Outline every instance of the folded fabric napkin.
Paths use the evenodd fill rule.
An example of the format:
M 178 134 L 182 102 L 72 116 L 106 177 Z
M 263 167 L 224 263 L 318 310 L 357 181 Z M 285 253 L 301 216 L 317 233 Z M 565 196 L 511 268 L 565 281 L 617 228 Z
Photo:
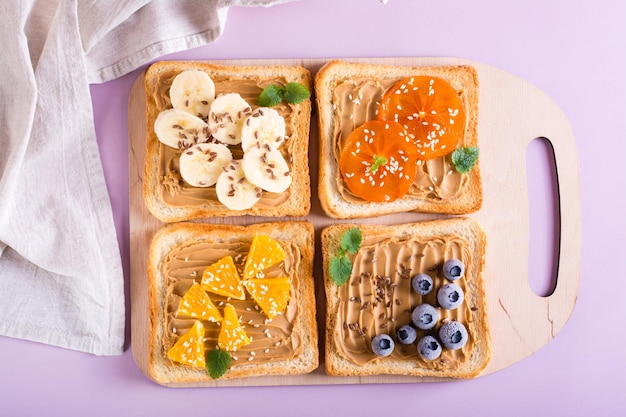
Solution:
M 95 134 L 89 84 L 104 82 L 125 74 L 162 55 L 195 47 L 215 40 L 222 32 L 229 6 L 269 6 L 286 0 L 132 0 L 112 2 L 108 0 L 24 0 L 0 2 L 0 37 L 3 41 L 0 84 L 0 210 L 0 335 L 27 339 L 100 355 L 115 355 L 123 352 L 125 319 L 124 282 L 120 254 Z

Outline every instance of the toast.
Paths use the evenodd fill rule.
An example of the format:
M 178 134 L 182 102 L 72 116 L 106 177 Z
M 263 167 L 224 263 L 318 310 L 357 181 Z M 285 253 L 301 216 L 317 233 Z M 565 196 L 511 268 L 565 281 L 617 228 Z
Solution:
M 219 322 L 180 315 L 181 300 L 194 283 L 200 283 L 219 312 L 225 315 L 228 303 L 234 307 L 250 343 L 234 349 L 220 349 L 229 351 L 232 360 L 229 368 L 219 379 L 227 379 L 274 375 L 292 375 L 308 373 L 317 368 L 319 364 L 316 312 L 313 277 L 314 235 L 312 224 L 305 222 L 260 223 L 248 226 L 239 226 L 181 222 L 165 226 L 157 232 L 151 243 L 147 270 L 148 274 L 150 323 L 148 376 L 157 383 L 164 385 L 210 385 L 213 381 L 206 368 L 189 366 L 172 360 L 170 354 L 173 347 L 199 320 L 203 326 L 204 341 L 201 347 L 206 354 L 222 343 L 219 337 L 225 318 Z M 249 290 L 245 291 L 245 299 L 240 300 L 233 296 L 220 295 L 205 288 L 203 270 L 230 254 L 238 271 L 242 271 L 255 235 L 267 236 L 277 242 L 286 254 L 283 261 L 264 270 L 265 279 L 286 276 L 290 282 L 288 302 L 284 310 L 270 319 Z
M 311 74 L 307 69 L 297 66 L 253 66 L 221 65 L 199 62 L 165 61 L 155 63 L 148 68 L 145 75 L 146 113 L 146 149 L 143 190 L 144 201 L 150 212 L 158 219 L 164 222 L 171 222 L 210 217 L 251 215 L 269 217 L 292 216 L 306 216 L 310 210 L 310 185 L 308 153 L 311 107 L 311 100 L 307 99 L 298 104 L 281 103 L 273 107 L 284 119 L 286 133 L 279 149 L 288 167 L 285 175 L 291 175 L 291 183 L 286 191 L 274 192 L 257 190 L 259 199 L 251 206 L 240 209 L 230 209 L 219 201 L 215 186 L 193 186 L 183 179 L 179 162 L 184 146 L 168 146 L 160 142 L 155 131 L 155 122 L 161 112 L 173 108 L 169 92 L 174 79 L 179 73 L 189 70 L 199 70 L 208 74 L 214 84 L 215 98 L 230 93 L 239 93 L 254 112 L 259 108 L 258 98 L 263 89 L 271 85 L 284 86 L 290 82 L 297 82 L 311 89 Z M 234 160 L 241 160 L 243 153 L 241 144 L 227 145 Z M 215 141 L 215 132 L 211 129 L 209 141 Z M 208 123 L 208 115 L 203 119 Z
M 327 308 L 326 319 L 325 362 L 327 374 L 335 376 L 361 376 L 387 374 L 423 377 L 474 378 L 488 365 L 491 354 L 491 342 L 487 314 L 484 272 L 486 237 L 479 225 L 473 219 L 454 218 L 391 226 L 358 224 L 362 234 L 362 243 L 357 254 L 347 255 L 353 264 L 351 275 L 343 285 L 336 285 L 329 273 L 330 260 L 339 253 L 344 232 L 356 226 L 347 224 L 329 226 L 322 231 L 321 240 Z M 452 350 L 444 347 L 439 357 L 425 359 L 418 353 L 417 342 L 423 337 L 429 335 L 439 339 L 439 330 L 444 324 L 454 321 L 462 323 L 468 332 L 467 342 L 461 349 Z M 437 300 L 438 289 L 447 282 L 441 273 L 443 260 L 458 258 L 465 264 L 465 274 L 456 282 L 464 291 L 464 299 L 460 306 L 449 310 L 442 307 Z M 417 329 L 412 317 L 414 309 L 421 304 L 430 304 L 437 310 L 439 317 L 436 327 L 426 330 Z M 387 333 L 396 343 L 390 356 L 382 357 L 373 352 L 372 338 Z M 432 279 L 432 290 L 425 295 L 419 295 L 413 288 L 412 279 L 419 273 L 428 274 Z M 407 324 L 416 330 L 416 340 L 410 344 L 401 344 L 397 330 Z
M 444 80 L 457 92 L 465 112 L 464 134 L 460 134 L 456 147 L 478 147 L 478 73 L 472 66 L 411 67 L 331 61 L 322 67 L 315 77 L 314 84 L 319 122 L 319 198 L 323 209 L 328 216 L 336 218 L 361 218 L 393 213 L 413 211 L 427 213 L 454 214 L 467 214 L 479 210 L 482 204 L 482 189 L 480 169 L 477 163 L 468 173 L 460 174 L 452 163 L 450 154 L 425 161 L 418 160 L 417 174 L 405 195 L 391 201 L 368 201 L 354 194 L 347 185 L 338 164 L 343 149 L 350 133 L 367 122 L 379 118 L 379 104 L 384 95 L 399 81 L 408 77 L 419 76 L 435 77 Z

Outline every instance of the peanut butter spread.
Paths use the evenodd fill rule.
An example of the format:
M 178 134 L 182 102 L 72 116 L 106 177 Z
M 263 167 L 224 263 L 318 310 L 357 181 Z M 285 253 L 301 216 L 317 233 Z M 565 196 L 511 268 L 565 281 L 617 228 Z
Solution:
M 445 260 L 452 258 L 460 259 L 466 266 L 466 271 L 471 270 L 471 260 L 468 242 L 455 235 L 444 238 L 418 239 L 410 235 L 405 238 L 365 238 L 359 251 L 352 256 L 353 268 L 351 277 L 339 290 L 339 300 L 335 332 L 339 335 L 337 347 L 341 354 L 355 364 L 360 365 L 383 359 L 374 354 L 371 348 L 371 340 L 378 334 L 388 333 L 395 339 L 396 332 L 403 325 L 411 323 L 411 312 L 418 305 L 427 303 L 438 309 L 440 322 L 434 329 L 426 331 L 417 329 L 417 341 L 427 334 L 435 336 L 441 324 L 451 320 L 459 321 L 467 327 L 469 335 L 468 341 L 462 349 L 453 350 L 444 349 L 440 357 L 433 361 L 426 361 L 418 354 L 416 343 L 406 345 L 396 342 L 391 358 L 405 359 L 418 367 L 441 370 L 453 370 L 458 368 L 470 357 L 474 346 L 471 301 L 467 299 L 455 310 L 446 310 L 437 306 L 437 289 L 447 282 L 441 272 L 441 266 Z M 426 295 L 421 295 L 412 290 L 411 278 L 419 273 L 429 274 L 433 280 L 433 290 Z M 467 294 L 468 276 L 455 281 Z
M 292 358 L 302 351 L 302 335 L 293 327 L 300 315 L 296 299 L 299 283 L 296 273 L 301 257 L 298 247 L 290 241 L 279 241 L 287 256 L 284 261 L 266 270 L 265 278 L 287 276 L 291 279 L 291 298 L 285 311 L 270 320 L 266 316 L 247 293 L 245 300 L 236 300 L 209 293 L 211 299 L 220 311 L 227 301 L 234 306 L 246 333 L 252 342 L 232 353 L 232 367 L 250 362 L 263 363 L 275 360 Z M 235 264 L 241 275 L 250 246 L 250 242 L 231 243 L 210 241 L 197 241 L 199 242 L 176 247 L 168 254 L 161 267 L 167 283 L 163 345 L 166 353 L 176 341 L 178 335 L 187 331 L 193 324 L 194 320 L 175 317 L 180 299 L 194 282 L 200 282 L 204 269 L 228 254 L 233 257 Z M 205 321 L 205 347 L 207 351 L 216 347 L 221 324 Z
M 221 205 L 217 198 L 215 187 L 204 188 L 191 186 L 184 181 L 180 173 L 179 164 L 179 158 L 181 150 L 171 148 L 160 143 L 158 171 L 159 186 L 162 199 L 166 204 L 177 207 L 184 206 L 199 206 L 207 204 L 214 206 Z M 262 80 L 258 78 L 227 79 L 213 74 L 211 77 L 215 84 L 216 96 L 226 93 L 239 93 L 250 105 L 254 109 L 260 107 L 256 105 L 258 97 L 264 88 L 272 84 L 279 84 L 283 85 L 288 82 L 284 79 Z M 153 95 L 156 106 L 158 112 L 171 108 L 171 102 L 169 96 L 169 90 L 174 78 L 179 72 L 175 71 L 166 71 L 161 74 L 157 83 L 158 87 Z M 255 206 L 261 208 L 276 207 L 289 199 L 290 189 L 284 192 L 278 193 L 263 192 L 262 196 Z M 290 137 L 295 130 L 295 113 L 293 104 L 282 103 L 274 107 L 285 120 L 286 128 L 286 139 Z M 287 140 L 279 149 L 287 161 L 291 162 L 293 153 L 294 141 Z M 242 159 L 243 153 L 240 145 L 228 146 L 233 155 L 233 159 Z
M 339 160 L 344 144 L 352 131 L 367 121 L 376 119 L 378 106 L 386 91 L 394 85 L 397 80 L 379 80 L 361 79 L 345 81 L 336 86 L 333 96 L 333 110 L 336 115 L 333 131 L 335 160 Z M 416 178 L 405 198 L 416 198 L 429 200 L 435 202 L 444 200 L 449 203 L 460 197 L 468 183 L 468 177 L 457 172 L 451 163 L 450 156 L 423 161 L 418 161 L 419 167 Z M 337 179 L 338 190 L 345 200 L 354 203 L 366 203 L 350 192 L 340 174 Z M 461 92 L 461 97 L 465 103 L 467 102 Z

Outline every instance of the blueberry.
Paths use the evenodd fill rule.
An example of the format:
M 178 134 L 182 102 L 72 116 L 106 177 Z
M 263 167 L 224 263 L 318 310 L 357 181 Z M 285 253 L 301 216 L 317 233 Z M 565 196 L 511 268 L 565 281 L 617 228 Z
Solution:
M 432 336 L 429 335 L 425 336 L 418 342 L 417 347 L 418 352 L 423 359 L 431 361 L 437 359 L 441 355 L 442 349 L 441 345 L 437 339 Z
M 431 305 L 426 303 L 417 306 L 413 311 L 411 317 L 413 324 L 419 329 L 423 330 L 427 330 L 435 327 L 438 321 L 439 317 L 438 311 Z
M 398 329 L 397 333 L 397 337 L 399 341 L 403 344 L 411 344 L 415 341 L 417 336 L 416 331 L 412 326 L 408 325 L 403 325 Z
M 444 277 L 451 281 L 454 281 L 460 278 L 464 275 L 465 270 L 464 264 L 460 260 L 456 259 L 450 259 L 444 263 L 442 270 Z
M 466 343 L 468 339 L 468 334 L 467 330 L 463 324 L 459 322 L 455 321 L 451 321 L 441 326 L 439 330 L 439 338 L 444 346 L 445 347 L 452 350 L 456 350 L 462 348 Z
M 463 291 L 459 285 L 452 283 L 448 283 L 439 288 L 437 295 L 437 300 L 440 306 L 448 310 L 452 310 L 457 308 L 464 300 L 464 295 Z
M 376 336 L 372 339 L 371 346 L 374 353 L 379 356 L 389 356 L 393 352 L 395 345 L 393 339 L 389 335 L 385 334 L 381 334 Z
M 412 279 L 412 286 L 415 292 L 421 295 L 426 295 L 432 290 L 433 286 L 433 279 L 427 274 L 421 273 L 417 275 Z

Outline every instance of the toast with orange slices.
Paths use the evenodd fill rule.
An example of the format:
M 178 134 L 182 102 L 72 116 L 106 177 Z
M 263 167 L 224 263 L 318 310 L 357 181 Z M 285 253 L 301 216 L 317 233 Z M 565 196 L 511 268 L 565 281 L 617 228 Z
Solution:
M 476 211 L 482 206 L 482 188 L 479 164 L 476 160 L 478 149 L 478 73 L 472 66 L 409 67 L 332 61 L 323 66 L 316 75 L 314 82 L 319 122 L 319 177 L 318 192 L 322 207 L 327 215 L 336 218 L 360 218 L 392 213 L 413 211 L 429 213 L 464 214 Z M 475 165 L 467 171 L 467 158 L 474 158 Z
M 305 374 L 318 367 L 318 341 L 313 276 L 314 233 L 312 224 L 305 222 L 279 222 L 241 226 L 219 225 L 200 223 L 180 223 L 166 226 L 157 232 L 151 243 L 148 264 L 150 326 L 149 337 L 149 377 L 159 384 L 179 386 L 211 385 L 214 380 L 259 376 Z

